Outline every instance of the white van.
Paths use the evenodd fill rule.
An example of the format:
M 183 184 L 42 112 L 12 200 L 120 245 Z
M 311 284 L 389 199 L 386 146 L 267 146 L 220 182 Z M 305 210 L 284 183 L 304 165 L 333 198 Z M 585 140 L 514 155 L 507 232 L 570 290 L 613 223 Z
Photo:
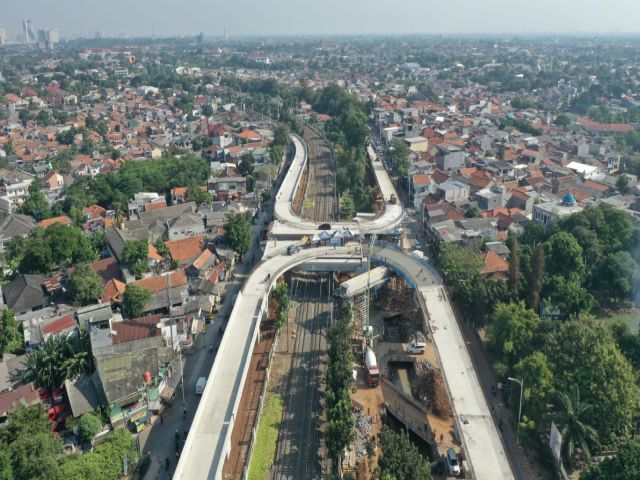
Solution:
M 426 350 L 426 343 L 424 342 L 417 342 L 415 343 L 410 343 L 407 347 L 407 352 L 411 354 L 415 354 L 417 355 L 424 354 Z
M 195 389 L 197 395 L 202 395 L 204 391 L 206 385 L 207 379 L 206 377 L 199 377 L 197 381 Z

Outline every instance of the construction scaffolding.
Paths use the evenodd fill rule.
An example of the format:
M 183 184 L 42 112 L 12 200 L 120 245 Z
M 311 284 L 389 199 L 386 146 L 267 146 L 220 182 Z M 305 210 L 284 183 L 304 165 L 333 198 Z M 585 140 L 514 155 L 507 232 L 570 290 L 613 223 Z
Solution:
M 376 305 L 381 312 L 384 318 L 394 317 L 395 316 L 408 313 L 409 305 L 412 310 L 415 303 L 413 296 L 413 290 L 402 276 L 394 276 L 381 288 L 381 294 Z
M 364 273 L 344 282 L 336 289 L 336 296 L 340 297 L 351 308 L 353 328 L 357 333 L 362 333 L 364 327 L 367 323 L 369 311 L 371 291 L 379 288 L 389 279 L 391 272 L 385 267 L 376 267 Z

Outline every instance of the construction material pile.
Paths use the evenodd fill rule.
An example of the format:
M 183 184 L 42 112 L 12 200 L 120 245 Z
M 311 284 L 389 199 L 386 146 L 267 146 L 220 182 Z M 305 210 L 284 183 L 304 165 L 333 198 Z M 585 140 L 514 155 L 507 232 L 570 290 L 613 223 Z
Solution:
M 361 461 L 367 456 L 366 447 L 367 443 L 371 437 L 371 430 L 373 423 L 373 418 L 365 414 L 360 410 L 356 409 L 355 414 L 355 424 L 354 428 L 355 432 L 354 443 L 357 463 Z
M 413 397 L 419 400 L 432 413 L 442 418 L 448 418 L 452 413 L 451 406 L 440 370 L 428 361 L 419 361 L 415 363 L 415 380 L 411 386 Z

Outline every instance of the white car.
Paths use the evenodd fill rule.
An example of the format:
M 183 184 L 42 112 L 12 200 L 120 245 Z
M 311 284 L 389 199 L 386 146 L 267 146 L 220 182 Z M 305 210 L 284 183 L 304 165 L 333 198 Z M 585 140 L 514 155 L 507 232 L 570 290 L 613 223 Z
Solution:
M 447 451 L 446 460 L 449 474 L 453 476 L 458 476 L 460 473 L 460 466 L 458 456 L 453 448 L 449 448 Z

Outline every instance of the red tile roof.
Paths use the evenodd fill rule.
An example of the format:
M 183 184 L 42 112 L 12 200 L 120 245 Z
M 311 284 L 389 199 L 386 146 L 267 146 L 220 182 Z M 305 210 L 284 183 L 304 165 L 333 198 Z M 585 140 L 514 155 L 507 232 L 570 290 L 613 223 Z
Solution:
M 52 335 L 56 335 L 72 330 L 76 327 L 76 323 L 73 314 L 68 314 L 46 324 L 42 329 L 42 333 L 46 336 Z
M 183 239 L 165 242 L 165 244 L 170 253 L 172 260 L 180 262 L 187 261 L 195 258 L 204 250 L 203 239 L 203 235 L 197 235 L 192 237 L 188 237 Z
M 71 218 L 65 215 L 63 216 L 55 217 L 43 220 L 38 223 L 38 226 L 45 229 L 52 225 L 56 223 L 60 223 L 68 225 L 72 225 L 73 222 Z
M 102 299 L 103 303 L 108 303 L 112 302 L 117 303 L 122 303 L 124 293 L 126 289 L 126 283 L 116 279 L 112 279 L 106 283 L 103 289 Z
M 30 406 L 35 405 L 41 402 L 39 392 L 34 387 L 32 383 L 22 385 L 13 390 L 0 394 L 0 416 L 6 416 L 8 413 L 13 411 L 21 406 Z
M 147 290 L 153 294 L 158 293 L 167 288 L 167 283 L 166 274 L 164 275 L 147 277 L 132 283 L 136 284 L 136 285 Z M 168 273 L 170 275 L 169 282 L 171 288 L 182 286 L 187 284 L 187 278 L 183 270 L 178 270 Z
M 502 272 L 508 272 L 509 268 L 509 263 L 493 251 L 488 251 L 490 252 L 485 253 L 483 260 L 483 267 L 481 273 L 484 274 L 490 274 Z
M 137 318 L 126 322 L 114 322 L 111 327 L 114 332 L 112 339 L 112 344 L 118 344 L 141 339 L 159 336 L 161 332 L 157 325 L 160 323 L 161 315 L 155 315 L 153 316 Z

